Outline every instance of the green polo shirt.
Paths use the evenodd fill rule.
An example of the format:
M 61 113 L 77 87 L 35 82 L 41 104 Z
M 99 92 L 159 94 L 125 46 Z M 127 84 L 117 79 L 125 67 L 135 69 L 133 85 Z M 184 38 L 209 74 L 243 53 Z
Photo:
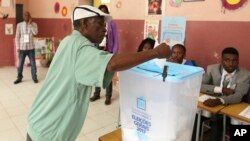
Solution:
M 89 99 L 92 91 L 92 86 L 105 87 L 111 82 L 113 73 L 108 73 L 106 70 L 107 65 L 112 56 L 112 54 L 96 49 L 92 43 L 77 31 L 73 31 L 71 35 L 67 36 L 60 44 L 51 64 L 44 82 L 38 94 L 33 103 L 28 116 L 28 133 L 33 140 L 34 141 L 74 141 L 79 133 L 83 125 L 86 116 L 89 103 Z

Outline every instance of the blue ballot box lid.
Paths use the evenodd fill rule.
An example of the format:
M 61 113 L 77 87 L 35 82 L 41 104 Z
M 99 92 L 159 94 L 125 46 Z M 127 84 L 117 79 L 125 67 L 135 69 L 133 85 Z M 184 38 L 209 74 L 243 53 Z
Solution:
M 195 75 L 202 74 L 204 73 L 204 69 L 200 67 L 197 67 L 185 65 L 175 63 L 167 62 L 164 63 L 163 66 L 159 66 L 155 61 L 156 60 L 150 60 L 150 61 L 143 63 L 137 66 L 130 69 L 129 71 L 130 71 L 143 75 L 150 77 L 154 77 L 154 78 L 162 80 L 163 67 L 165 64 L 168 68 L 167 69 L 167 74 L 166 81 L 180 81 L 186 79 Z

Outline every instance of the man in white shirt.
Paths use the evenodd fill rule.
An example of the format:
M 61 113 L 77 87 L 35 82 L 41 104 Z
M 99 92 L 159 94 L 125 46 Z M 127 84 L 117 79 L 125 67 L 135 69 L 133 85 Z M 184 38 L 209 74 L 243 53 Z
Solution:
M 18 55 L 19 59 L 18 70 L 17 69 L 18 73 L 17 80 L 14 81 L 14 84 L 18 84 L 18 83 L 22 82 L 23 74 L 22 76 L 24 62 L 26 57 L 27 56 L 28 56 L 30 61 L 31 67 L 32 78 L 34 82 L 34 83 L 38 83 L 37 74 L 37 72 L 35 60 L 35 46 L 33 40 L 33 36 L 37 34 L 38 32 L 38 28 L 36 23 L 32 21 L 32 19 L 30 13 L 26 11 L 23 16 L 24 20 L 24 21 L 17 24 L 16 35 L 16 48 Z

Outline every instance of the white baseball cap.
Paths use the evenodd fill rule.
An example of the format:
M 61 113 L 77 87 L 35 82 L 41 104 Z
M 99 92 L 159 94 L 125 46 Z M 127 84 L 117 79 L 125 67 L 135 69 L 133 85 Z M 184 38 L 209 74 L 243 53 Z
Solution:
M 72 22 L 76 20 L 82 19 L 90 17 L 100 16 L 104 16 L 106 22 L 107 21 L 111 19 L 111 16 L 110 15 L 103 12 L 97 8 L 89 5 L 78 5 L 80 6 L 76 6 L 73 11 L 72 15 L 71 19 L 72 17 Z

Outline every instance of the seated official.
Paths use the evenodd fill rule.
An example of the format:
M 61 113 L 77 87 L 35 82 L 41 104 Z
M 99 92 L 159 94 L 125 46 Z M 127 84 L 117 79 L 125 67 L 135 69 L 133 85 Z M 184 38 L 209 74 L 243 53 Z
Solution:
M 154 48 L 155 42 L 156 41 L 150 38 L 145 38 L 147 39 L 142 40 L 138 48 L 137 52 L 146 51 Z
M 193 62 L 195 61 L 189 60 L 184 59 L 186 55 L 186 49 L 184 45 L 180 44 L 176 44 L 172 47 L 172 51 L 171 56 L 168 60 L 167 58 L 167 61 L 170 62 L 181 64 L 193 66 L 195 66 L 197 65 Z
M 204 75 L 202 80 L 201 93 L 212 95 L 218 97 L 215 99 L 208 99 L 203 102 L 203 104 L 210 107 L 214 107 L 223 104 L 229 104 L 240 103 L 243 96 L 248 92 L 250 81 L 250 72 L 244 69 L 239 67 L 239 54 L 236 49 L 232 47 L 228 47 L 222 51 L 222 55 L 221 64 L 208 65 L 207 71 Z M 217 114 L 212 116 L 211 132 L 210 141 L 222 141 L 223 121 L 222 115 Z M 194 140 L 195 136 L 195 130 L 194 130 L 192 140 Z M 195 124 L 194 129 L 196 128 Z

